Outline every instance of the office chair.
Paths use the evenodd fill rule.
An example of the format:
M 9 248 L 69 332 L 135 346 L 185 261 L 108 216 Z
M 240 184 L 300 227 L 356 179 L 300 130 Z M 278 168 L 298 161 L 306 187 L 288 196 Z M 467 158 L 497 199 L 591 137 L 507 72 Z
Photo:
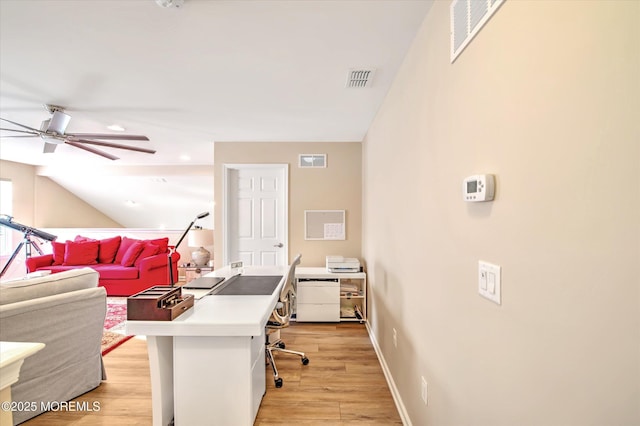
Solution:
M 286 281 L 280 293 L 279 300 L 266 326 L 266 353 L 267 359 L 271 366 L 273 371 L 274 381 L 276 388 L 282 387 L 283 381 L 279 376 L 273 353 L 275 351 L 299 356 L 303 365 L 307 365 L 310 362 L 303 352 L 296 351 L 285 349 L 285 343 L 280 339 L 270 342 L 269 338 L 271 334 L 275 333 L 281 329 L 289 326 L 292 308 L 296 290 L 295 281 L 295 268 L 300 262 L 301 254 L 297 254 L 290 266 L 286 277 Z

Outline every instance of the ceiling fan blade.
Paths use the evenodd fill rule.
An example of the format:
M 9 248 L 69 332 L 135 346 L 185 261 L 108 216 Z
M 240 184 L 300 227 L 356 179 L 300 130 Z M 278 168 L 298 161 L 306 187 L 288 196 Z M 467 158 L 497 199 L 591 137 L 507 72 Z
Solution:
M 67 127 L 71 118 L 71 116 L 60 111 L 56 110 L 52 114 L 47 130 L 49 132 L 54 132 L 58 134 L 64 134 Z
M 97 149 L 83 145 L 82 143 L 78 143 L 73 141 L 68 140 L 64 142 L 70 145 L 87 151 L 104 157 L 111 160 L 116 160 L 120 158 L 113 155 Z
M 5 121 L 20 127 L 24 128 L 33 132 L 36 132 L 36 134 L 40 134 L 40 131 L 37 129 L 18 123 L 14 122 L 10 120 L 6 119 L 0 117 L 0 120 Z
M 55 150 L 58 144 L 56 144 L 45 142 L 44 146 L 43 153 L 53 153 Z
M 35 137 L 39 136 L 39 134 L 35 132 L 26 131 L 14 129 L 0 128 L 0 131 L 6 131 L 20 133 L 20 135 L 4 135 L 1 137 Z
M 107 142 L 89 140 L 87 139 L 77 139 L 68 139 L 69 142 L 81 143 L 90 144 L 115 148 L 128 150 L 135 151 L 152 154 L 154 154 L 157 152 L 154 150 L 130 146 Z
M 0 139 L 19 138 L 29 138 L 36 137 L 39 135 L 0 135 Z
M 150 141 L 148 137 L 141 135 L 136 135 L 114 134 L 102 134 L 80 133 L 67 133 L 66 135 L 74 138 L 75 139 L 87 138 L 90 139 L 99 139 L 122 140 Z

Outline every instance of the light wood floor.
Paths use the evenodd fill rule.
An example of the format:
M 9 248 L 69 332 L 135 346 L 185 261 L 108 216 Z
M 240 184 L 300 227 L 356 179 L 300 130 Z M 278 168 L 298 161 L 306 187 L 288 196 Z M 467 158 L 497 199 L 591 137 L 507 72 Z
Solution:
M 402 425 L 401 421 L 364 325 L 356 323 L 324 324 L 292 323 L 292 326 L 282 331 L 281 336 L 288 348 L 305 352 L 310 360 L 308 366 L 303 366 L 297 357 L 283 354 L 276 354 L 276 362 L 284 384 L 282 388 L 275 388 L 270 367 L 267 366 L 267 389 L 255 422 L 255 426 L 295 425 L 359 425 Z M 56 425 L 151 425 L 151 392 L 146 342 L 135 338 L 128 341 L 104 357 L 108 379 L 96 389 L 76 399 L 77 401 L 100 402 L 100 412 L 48 412 L 24 423 L 25 426 Z

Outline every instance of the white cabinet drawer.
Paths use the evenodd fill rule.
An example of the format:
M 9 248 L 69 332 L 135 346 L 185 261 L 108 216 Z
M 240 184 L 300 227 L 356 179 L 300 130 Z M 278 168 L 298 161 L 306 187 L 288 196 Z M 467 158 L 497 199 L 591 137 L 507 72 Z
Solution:
M 259 336 L 253 336 L 250 343 L 251 357 L 251 406 L 250 404 L 252 419 L 256 418 L 262 398 L 265 392 L 266 388 L 265 357 L 265 333 Z
M 296 322 L 340 322 L 340 304 L 338 303 L 323 304 L 307 303 L 301 303 L 297 302 Z
M 307 282 L 299 282 L 296 295 L 297 303 L 335 303 L 339 300 L 340 294 L 339 282 L 321 282 L 309 281 Z
M 250 344 L 251 362 L 252 364 L 258 359 L 262 358 L 264 355 L 266 338 L 264 333 L 259 336 L 252 336 Z

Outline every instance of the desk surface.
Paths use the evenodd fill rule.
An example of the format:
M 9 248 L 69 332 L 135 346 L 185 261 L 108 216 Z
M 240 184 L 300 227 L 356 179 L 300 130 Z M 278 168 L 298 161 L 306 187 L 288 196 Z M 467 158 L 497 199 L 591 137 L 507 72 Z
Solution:
M 262 334 L 264 326 L 276 304 L 288 270 L 288 266 L 271 267 L 243 267 L 242 274 L 246 276 L 257 275 L 278 275 L 283 277 L 271 295 L 206 295 L 216 290 L 201 290 L 183 289 L 183 294 L 194 294 L 197 299 L 193 307 L 172 321 L 126 321 L 125 330 L 127 334 L 132 334 L 152 336 L 258 336 Z M 226 267 L 212 272 L 206 276 L 218 276 L 231 277 L 237 273 Z

